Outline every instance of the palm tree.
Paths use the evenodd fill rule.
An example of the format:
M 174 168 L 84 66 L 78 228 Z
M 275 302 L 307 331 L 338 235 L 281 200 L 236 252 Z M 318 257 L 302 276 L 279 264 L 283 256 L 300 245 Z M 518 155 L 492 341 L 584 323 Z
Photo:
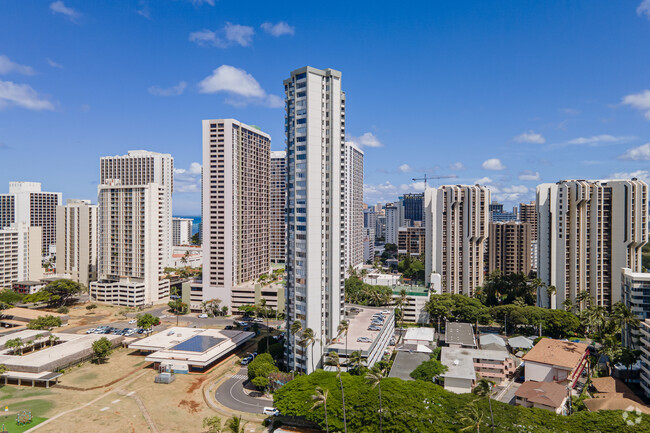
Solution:
M 346 367 L 349 362 L 348 357 L 348 339 L 349 321 L 344 319 L 342 320 L 341 320 L 338 326 L 337 331 L 338 333 L 337 338 L 343 334 L 345 335 L 345 343 L 346 363 Z
M 490 396 L 492 392 L 492 388 L 493 384 L 488 380 L 482 377 L 477 383 L 472 392 L 476 395 L 482 397 L 487 397 L 488 399 L 489 407 L 491 418 L 492 431 L 494 432 L 495 430 L 493 414 Z
M 370 384 L 372 388 L 378 387 L 379 395 L 379 403 L 380 425 L 380 433 L 384 432 L 383 431 L 383 409 L 382 402 L 381 385 L 381 381 L 385 376 L 385 370 L 378 368 L 373 368 L 367 373 L 365 377 L 366 381 Z
M 48 340 L 49 346 L 53 346 L 54 344 L 60 340 L 60 338 L 59 337 L 52 334 L 51 333 L 48 337 Z
M 311 355 L 312 371 L 316 370 L 315 369 L 314 364 L 314 359 L 313 352 L 314 344 L 319 340 L 315 336 L 314 331 L 310 328 L 306 328 L 302 334 L 302 338 L 300 342 L 301 346 L 305 347 L 305 348 L 311 345 Z
M 552 285 L 548 286 L 547 287 L 547 294 L 549 298 L 549 308 L 552 308 L 552 300 L 557 291 L 556 287 Z
M 611 374 L 610 373 L 610 364 L 614 363 L 614 359 L 618 357 L 621 353 L 621 349 L 619 344 L 615 336 L 611 335 L 605 337 L 604 341 L 602 342 L 602 346 L 600 350 L 600 354 L 607 356 L 608 360 L 606 364 L 607 371 L 607 375 Z
M 622 333 L 624 332 L 626 336 L 626 340 L 634 346 L 634 342 L 630 341 L 630 330 L 633 328 L 638 328 L 640 324 L 640 321 L 636 315 L 626 305 L 621 302 L 618 302 L 613 306 L 612 311 L 611 318 L 616 321 L 619 325 Z
M 471 402 L 466 408 L 465 412 L 460 416 L 460 421 L 468 425 L 459 431 L 465 431 L 471 429 L 476 428 L 477 433 L 480 433 L 480 425 L 483 419 L 483 414 L 477 406 L 475 402 Z
M 592 304 L 592 299 L 590 293 L 586 290 L 582 290 L 584 291 L 581 291 L 577 294 L 576 299 L 579 303 L 579 306 L 580 310 L 584 310 L 586 308 L 586 304 Z
M 355 351 L 350 354 L 348 364 L 350 364 L 355 371 L 356 369 L 356 373 L 358 376 L 361 372 L 361 369 L 363 365 L 364 360 L 363 362 L 362 352 L 360 351 Z M 350 372 L 350 369 L 348 368 L 347 372 Z
M 345 402 L 345 398 L 343 385 L 341 373 L 341 366 L 338 354 L 332 350 L 327 356 L 325 361 L 325 365 L 335 367 L 337 371 L 337 376 L 339 380 L 342 397 L 343 420 L 344 424 L 344 433 L 347 433 L 347 423 Z
M 203 426 L 204 428 L 208 428 L 207 433 L 221 433 L 223 432 L 221 422 L 221 418 L 218 416 L 215 416 L 211 417 L 207 417 L 203 419 Z
M 563 308 L 564 306 L 565 311 L 572 311 L 574 307 L 573 302 L 572 303 L 571 299 L 567 298 L 562 302 Z
M 295 365 L 296 355 L 296 347 L 297 343 L 296 338 L 302 331 L 302 324 L 300 320 L 294 320 L 291 325 L 289 329 L 289 331 L 293 337 L 293 345 L 292 343 L 293 351 L 293 355 L 294 363 Z M 295 370 L 295 366 L 294 364 L 294 368 Z
M 315 390 L 316 390 L 316 394 L 312 395 L 312 400 L 315 401 L 312 407 L 312 410 L 322 405 L 324 406 L 325 419 L 326 425 L 326 433 L 329 433 L 328 417 L 327 410 L 327 401 L 329 394 L 329 389 L 323 390 L 321 387 L 317 386 Z
M 597 336 L 602 339 L 602 330 L 606 323 L 606 309 L 602 306 L 596 305 L 589 307 L 586 311 L 586 320 L 589 327 L 595 328 Z
M 237 417 L 233 416 L 233 417 L 229 419 L 226 423 L 226 427 L 229 431 L 231 433 L 244 433 L 244 429 L 247 423 L 242 421 L 241 416 Z

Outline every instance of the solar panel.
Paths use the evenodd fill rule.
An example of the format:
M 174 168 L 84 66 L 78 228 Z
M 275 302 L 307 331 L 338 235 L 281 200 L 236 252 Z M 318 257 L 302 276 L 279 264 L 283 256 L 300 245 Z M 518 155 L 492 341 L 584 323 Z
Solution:
M 200 353 L 204 352 L 217 345 L 227 339 L 209 336 L 197 335 L 172 347 L 171 350 L 194 352 Z

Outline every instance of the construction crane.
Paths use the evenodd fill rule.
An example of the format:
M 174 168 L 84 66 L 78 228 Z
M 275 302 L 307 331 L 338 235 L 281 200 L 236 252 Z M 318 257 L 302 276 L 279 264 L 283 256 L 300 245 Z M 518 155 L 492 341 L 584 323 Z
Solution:
M 425 173 L 423 178 L 412 178 L 413 181 L 424 181 L 424 188 L 426 191 L 427 185 L 427 181 L 433 179 L 457 178 L 457 175 L 454 174 L 450 175 L 426 176 L 428 175 Z

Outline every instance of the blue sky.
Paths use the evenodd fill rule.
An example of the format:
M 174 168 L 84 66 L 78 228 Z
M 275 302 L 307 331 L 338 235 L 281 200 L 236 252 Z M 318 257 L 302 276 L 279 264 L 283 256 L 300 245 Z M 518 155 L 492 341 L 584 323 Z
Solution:
M 347 138 L 364 146 L 366 197 L 368 203 L 395 199 L 400 193 L 420 190 L 422 185 L 410 179 L 425 174 L 458 176 L 440 183 L 487 183 L 495 197 L 509 205 L 533 198 L 536 184 L 568 178 L 650 177 L 650 0 L 530 0 L 386 2 L 382 1 L 307 2 L 208 0 L 96 0 L 32 1 L 6 0 L 0 2 L 0 193 L 14 180 L 41 181 L 45 190 L 62 191 L 65 198 L 95 199 L 100 157 L 140 149 L 172 153 L 177 169 L 174 214 L 199 214 L 198 172 L 201 159 L 201 119 L 231 117 L 259 126 L 272 136 L 272 149 L 283 150 L 282 80 L 294 69 L 307 65 L 341 70 L 347 98 Z

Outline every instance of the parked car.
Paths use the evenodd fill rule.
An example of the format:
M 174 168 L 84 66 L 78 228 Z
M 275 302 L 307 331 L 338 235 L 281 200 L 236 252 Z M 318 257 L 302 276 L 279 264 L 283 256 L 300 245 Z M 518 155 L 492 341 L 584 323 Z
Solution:
M 204 313 L 203 314 L 199 314 L 198 317 L 199 318 L 208 318 L 208 315 Z
M 252 321 L 258 323 L 263 323 L 264 321 L 264 319 L 260 318 L 256 318 Z
M 225 330 L 231 330 L 235 328 L 231 325 L 227 325 L 226 327 L 225 325 Z
M 142 328 L 138 328 L 137 331 L 138 334 L 142 334 L 146 331 Z
M 390 347 L 391 346 L 394 346 L 396 343 L 396 341 L 394 337 L 392 337 L 389 342 Z
M 368 342 L 372 342 L 372 340 L 368 337 L 359 337 L 358 339 L 357 337 L 357 342 L 364 342 L 364 343 Z
M 280 413 L 276 408 L 270 407 L 264 407 L 263 409 L 263 413 L 264 415 L 275 416 L 279 416 L 280 414 Z
M 391 313 L 387 310 L 384 310 L 380 313 L 385 314 L 389 314 Z
M 91 334 L 95 332 L 96 330 L 95 328 L 91 328 L 87 330 L 86 329 L 86 334 Z
M 137 323 L 137 319 L 133 319 L 128 322 L 130 324 L 135 324 Z
M 372 326 L 372 325 L 368 327 L 368 330 L 373 331 L 377 331 L 381 330 L 381 328 L 376 326 Z
M 251 360 L 252 359 L 246 358 L 244 358 L 243 360 L 242 358 L 241 365 L 244 366 L 248 365 Z
M 175 333 L 175 331 L 174 330 L 170 330 L 167 334 L 169 336 L 174 335 Z

